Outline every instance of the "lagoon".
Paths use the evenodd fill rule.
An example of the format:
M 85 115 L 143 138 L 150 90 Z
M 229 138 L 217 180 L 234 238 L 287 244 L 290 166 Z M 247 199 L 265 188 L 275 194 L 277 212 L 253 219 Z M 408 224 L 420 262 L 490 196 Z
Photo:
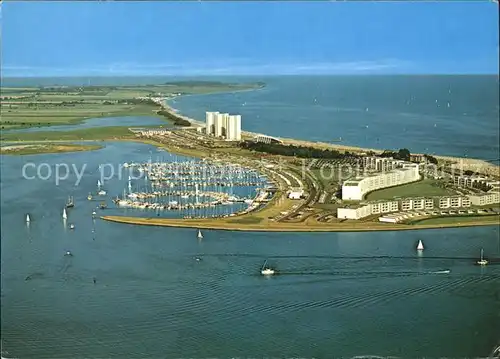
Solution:
M 107 117 L 87 119 L 82 121 L 83 122 L 73 125 L 62 125 L 46 126 L 26 128 L 21 129 L 3 130 L 2 132 L 6 134 L 9 133 L 42 132 L 53 131 L 69 131 L 93 128 L 119 126 L 125 126 L 136 127 L 158 125 L 166 128 L 168 127 L 172 127 L 172 124 L 157 117 L 143 116 L 125 116 L 121 117 Z

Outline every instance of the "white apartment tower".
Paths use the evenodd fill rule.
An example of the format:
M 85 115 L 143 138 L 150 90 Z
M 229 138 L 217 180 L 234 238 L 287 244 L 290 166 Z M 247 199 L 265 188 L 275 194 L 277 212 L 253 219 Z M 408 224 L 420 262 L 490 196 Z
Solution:
M 230 115 L 229 118 L 227 130 L 226 135 L 226 139 L 232 141 L 240 141 L 241 139 L 241 115 Z
M 215 125 L 216 119 L 219 114 L 218 112 L 206 112 L 206 133 L 210 135 L 215 135 Z
M 210 135 L 214 135 L 216 137 L 223 137 L 229 141 L 237 141 L 241 140 L 241 115 L 229 115 L 228 113 L 210 112 L 206 112 L 206 133 Z

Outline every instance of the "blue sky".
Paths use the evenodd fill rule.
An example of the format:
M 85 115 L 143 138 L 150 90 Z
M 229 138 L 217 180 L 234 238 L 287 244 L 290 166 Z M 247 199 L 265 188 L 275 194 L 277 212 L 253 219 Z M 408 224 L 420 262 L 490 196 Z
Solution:
M 491 2 L 380 2 L 140 2 L 3 2 L 2 7 L 2 76 L 193 75 L 308 74 L 353 74 L 498 73 L 498 5 Z

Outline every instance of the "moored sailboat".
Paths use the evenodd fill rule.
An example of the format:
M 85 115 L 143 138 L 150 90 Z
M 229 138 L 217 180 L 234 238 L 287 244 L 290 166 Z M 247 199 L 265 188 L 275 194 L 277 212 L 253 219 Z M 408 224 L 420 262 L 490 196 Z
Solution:
M 74 201 L 72 196 L 69 196 L 66 204 L 66 208 L 70 208 L 74 207 Z

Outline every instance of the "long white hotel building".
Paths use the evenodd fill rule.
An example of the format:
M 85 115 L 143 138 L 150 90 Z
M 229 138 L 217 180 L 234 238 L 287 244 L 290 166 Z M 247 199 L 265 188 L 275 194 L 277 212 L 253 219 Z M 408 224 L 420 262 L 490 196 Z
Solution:
M 377 173 L 353 180 L 348 180 L 343 183 L 342 188 L 342 200 L 362 200 L 364 195 L 372 191 L 380 189 L 404 184 L 420 180 L 419 165 L 403 161 L 400 165 L 402 167 L 393 169 L 387 172 Z
M 218 137 L 223 137 L 229 141 L 241 141 L 241 115 L 231 115 L 227 113 L 211 112 L 206 112 L 206 133 L 213 136 Z

